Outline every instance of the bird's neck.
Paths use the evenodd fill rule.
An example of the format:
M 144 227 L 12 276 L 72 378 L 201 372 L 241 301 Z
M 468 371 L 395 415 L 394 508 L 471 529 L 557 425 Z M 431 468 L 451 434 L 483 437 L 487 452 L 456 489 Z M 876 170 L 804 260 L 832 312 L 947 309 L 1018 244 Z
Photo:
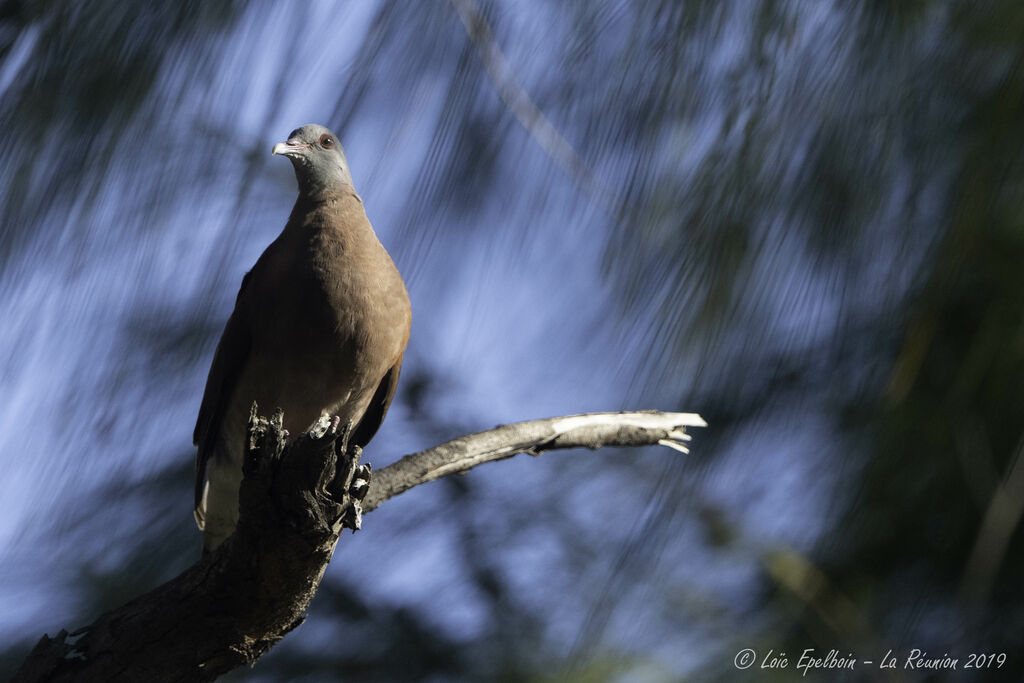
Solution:
M 318 187 L 314 188 L 304 187 L 300 184 L 300 192 L 296 203 L 296 207 L 314 208 L 320 205 L 335 205 L 353 201 L 361 205 L 362 201 L 355 189 L 350 183 L 336 183 L 329 187 Z
M 344 248 L 356 248 L 360 245 L 376 243 L 377 238 L 366 216 L 362 200 L 350 186 L 339 191 L 325 193 L 315 196 L 300 194 L 293 209 L 286 231 L 294 233 L 293 237 L 302 240 L 314 239 L 318 241 L 325 238 L 332 242 L 336 242 Z

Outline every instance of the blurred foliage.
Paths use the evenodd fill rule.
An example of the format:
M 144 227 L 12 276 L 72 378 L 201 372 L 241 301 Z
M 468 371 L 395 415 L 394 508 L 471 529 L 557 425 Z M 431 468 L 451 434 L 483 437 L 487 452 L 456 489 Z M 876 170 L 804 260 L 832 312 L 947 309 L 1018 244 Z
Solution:
M 186 288 L 185 300 L 130 313 L 122 331 L 125 375 L 203 375 L 233 282 L 225 264 L 251 252 L 237 227 L 259 215 L 267 189 L 249 140 L 275 135 L 286 89 L 312 81 L 331 98 L 329 122 L 346 141 L 383 120 L 396 131 L 380 158 L 405 158 L 408 184 L 380 193 L 394 209 L 392 241 L 408 279 L 433 296 L 451 285 L 448 272 L 425 270 L 438 243 L 463 245 L 453 260 L 525 261 L 552 222 L 583 251 L 596 244 L 609 300 L 600 363 L 625 369 L 620 403 L 700 411 L 712 425 L 689 459 L 640 456 L 561 462 L 532 484 L 538 496 L 474 475 L 438 486 L 435 499 L 392 517 L 401 553 L 425 533 L 450 555 L 453 589 L 482 607 L 459 634 L 422 605 L 382 600 L 333 566 L 304 626 L 238 680 L 675 680 L 738 680 L 732 657 L 741 647 L 797 653 L 808 647 L 880 657 L 886 649 L 1010 653 L 999 680 L 1024 676 L 1024 546 L 1019 529 L 1024 497 L 1024 432 L 1024 119 L 1024 6 L 1016 0 L 973 2 L 600 2 L 462 3 L 490 28 L 473 41 L 448 2 L 381 3 L 370 14 L 348 58 L 307 38 L 307 30 L 342 8 L 310 5 L 276 12 L 269 3 L 22 2 L 0 7 L 0 159 L 4 180 L 0 210 L 0 269 L 24 281 L 48 256 L 106 239 L 129 247 L 215 183 L 234 211 L 204 261 L 210 273 Z M 33 623 L 2 655 L 6 670 L 44 630 L 73 626 L 178 572 L 194 550 L 187 515 L 187 452 L 174 452 L 175 466 L 85 491 L 66 508 L 102 512 L 62 519 L 50 530 L 65 550 L 60 575 L 74 623 Z M 409 365 L 396 408 L 428 443 L 478 428 L 470 408 L 449 411 L 463 380 L 425 351 Z M 480 56 L 501 49 L 515 80 L 582 161 L 569 169 L 540 152 L 542 140 L 513 116 Z M 110 234 L 69 230 L 115 173 L 127 178 L 116 201 L 131 207 L 133 224 L 111 223 Z M 237 131 L 223 116 L 250 91 L 265 92 L 265 108 Z M 239 42 L 261 46 L 268 35 L 287 60 L 262 62 L 231 50 Z M 551 566 L 524 586 L 519 563 L 531 552 L 545 553 Z M 900 670 L 890 680 L 989 680 L 987 674 L 924 675 Z M 190 140 L 207 155 L 199 176 L 174 146 Z M 5 561 L 41 561 L 22 536 Z M 391 183 L 383 166 L 364 171 L 364 189 Z M 753 673 L 748 680 L 797 680 L 791 670 Z M 589 598 L 582 604 L 559 592 L 567 582 Z M 614 495 L 640 516 L 617 519 Z M 229 151 L 231 182 L 212 150 Z M 4 345 L 10 374 L 23 351 Z M 89 540 L 101 524 L 113 530 L 101 545 Z M 403 137 L 402 127 L 429 127 L 427 135 Z M 865 670 L 840 680 L 876 680 Z

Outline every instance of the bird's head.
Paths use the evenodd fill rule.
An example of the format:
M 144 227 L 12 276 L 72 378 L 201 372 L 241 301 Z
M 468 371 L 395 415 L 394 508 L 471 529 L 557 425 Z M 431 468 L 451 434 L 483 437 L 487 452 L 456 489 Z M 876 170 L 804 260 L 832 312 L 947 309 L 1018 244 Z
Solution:
M 292 131 L 285 142 L 278 143 L 273 147 L 272 154 L 285 156 L 291 160 L 298 180 L 300 193 L 312 197 L 321 196 L 326 193 L 339 190 L 354 191 L 353 185 L 346 158 L 341 145 L 336 136 L 323 125 L 309 124 Z

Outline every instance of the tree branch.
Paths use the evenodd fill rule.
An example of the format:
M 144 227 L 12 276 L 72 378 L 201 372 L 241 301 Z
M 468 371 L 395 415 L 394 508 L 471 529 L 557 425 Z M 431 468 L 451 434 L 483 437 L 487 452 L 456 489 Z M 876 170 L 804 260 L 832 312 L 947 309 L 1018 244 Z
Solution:
M 552 450 L 576 448 L 596 449 L 609 446 L 632 446 L 663 445 L 687 453 L 686 443 L 692 438 L 684 431 L 688 427 L 706 427 L 704 420 L 696 413 L 626 412 L 592 413 L 515 423 L 460 437 L 432 448 L 410 455 L 374 473 L 374 482 L 362 504 L 363 512 L 373 510 L 384 501 L 420 484 L 453 474 L 461 473 L 485 463 L 508 458 L 521 453 L 535 455 Z
M 240 495 L 240 520 L 234 535 L 179 576 L 72 633 L 62 630 L 53 639 L 45 635 L 27 657 L 12 681 L 209 681 L 242 664 L 253 662 L 304 620 L 304 613 L 318 587 L 343 528 L 358 529 L 361 512 L 373 510 L 384 501 L 419 484 L 521 453 L 537 454 L 549 450 L 584 447 L 664 445 L 686 452 L 686 427 L 707 426 L 697 414 L 646 412 L 588 414 L 517 423 L 462 437 L 405 457 L 370 477 L 368 466 L 358 466 L 358 449 L 347 449 L 347 428 L 340 433 L 326 419 L 287 446 L 280 411 L 269 420 L 257 416 L 255 405 L 250 420 L 250 443 Z
M 527 132 L 547 155 L 566 171 L 569 175 L 598 206 L 611 216 L 615 216 L 621 203 L 621 197 L 616 189 L 600 181 L 590 166 L 551 122 L 518 81 L 512 68 L 497 42 L 493 31 L 476 0 L 450 0 L 464 26 L 469 38 L 477 49 L 485 70 L 500 98 Z

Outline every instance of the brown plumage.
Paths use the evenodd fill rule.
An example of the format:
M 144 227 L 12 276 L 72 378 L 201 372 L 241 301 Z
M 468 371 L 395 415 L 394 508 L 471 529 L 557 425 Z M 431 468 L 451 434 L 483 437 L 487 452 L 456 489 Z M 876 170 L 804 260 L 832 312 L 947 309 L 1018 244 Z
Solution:
M 283 232 L 270 244 L 245 278 L 213 359 L 194 434 L 197 447 L 195 517 L 203 533 L 203 551 L 211 551 L 233 532 L 238 518 L 238 494 L 250 406 L 255 400 L 264 413 L 279 407 L 284 410 L 284 425 L 294 437 L 305 431 L 324 414 L 339 417 L 342 425 L 351 420 L 355 427 L 350 442 L 364 447 L 375 434 L 393 398 L 410 329 L 411 311 L 405 286 L 389 255 L 378 240 L 353 187 L 345 157 L 335 136 L 323 126 L 308 125 L 296 130 L 273 150 L 292 159 L 299 185 L 299 196 Z

